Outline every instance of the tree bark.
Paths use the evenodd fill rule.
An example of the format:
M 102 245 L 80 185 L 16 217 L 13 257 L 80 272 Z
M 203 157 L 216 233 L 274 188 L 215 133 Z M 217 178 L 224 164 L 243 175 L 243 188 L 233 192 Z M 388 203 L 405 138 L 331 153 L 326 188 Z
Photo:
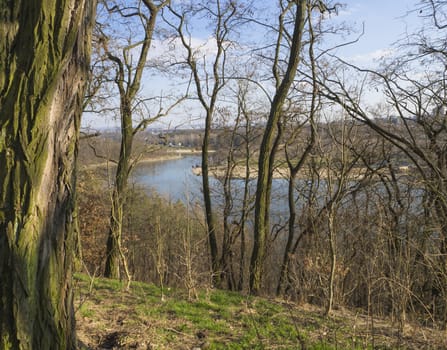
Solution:
M 212 280 L 214 285 L 219 286 L 220 284 L 220 270 L 218 254 L 218 249 L 216 233 L 216 224 L 215 216 L 212 204 L 211 189 L 209 182 L 209 146 L 211 134 L 211 125 L 214 108 L 214 102 L 212 102 L 206 112 L 204 136 L 202 146 L 201 166 L 202 168 L 202 185 L 204 202 L 207 228 L 207 232 L 210 250 Z M 215 101 L 217 94 L 217 92 L 211 100 Z
M 79 0 L 49 0 L 43 1 L 1 1 L 0 6 L 0 163 L 2 167 L 0 174 L 0 319 L 0 349 L 76 349 L 76 344 L 72 286 L 72 266 L 75 248 L 74 220 L 73 216 L 75 205 L 75 162 L 85 82 L 87 78 L 91 28 L 95 9 L 95 1 Z
M 130 171 L 130 159 L 132 151 L 133 139 L 132 114 L 130 110 L 130 101 L 126 101 L 126 97 L 124 96 L 121 103 L 121 143 L 119 160 L 115 176 L 115 183 L 112 194 L 112 203 L 110 221 L 110 225 L 107 243 L 107 255 L 104 276 L 110 278 L 119 279 L 121 275 L 120 272 L 120 265 L 122 250 L 121 246 L 122 238 L 122 233 L 124 206 L 126 197 L 128 178 Z
M 273 162 L 275 158 L 274 145 L 278 129 L 278 123 L 281 119 L 282 107 L 295 77 L 300 59 L 300 53 L 302 45 L 302 37 L 304 28 L 307 0 L 296 1 L 296 10 L 293 37 L 288 61 L 287 70 L 278 87 L 272 102 L 269 115 L 267 122 L 260 149 L 258 164 L 258 176 L 255 205 L 254 234 L 254 245 L 250 265 L 250 289 L 251 293 L 257 294 L 260 290 L 262 286 L 263 272 L 263 267 L 266 251 L 267 235 L 269 231 L 269 205 L 270 201 L 269 190 L 271 187 Z

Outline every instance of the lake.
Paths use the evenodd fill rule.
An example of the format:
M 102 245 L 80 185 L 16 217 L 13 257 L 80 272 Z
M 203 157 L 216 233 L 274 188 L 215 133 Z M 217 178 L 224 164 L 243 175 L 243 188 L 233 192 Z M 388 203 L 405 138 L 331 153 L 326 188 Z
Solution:
M 201 160 L 200 156 L 186 156 L 181 158 L 142 164 L 137 167 L 133 174 L 133 181 L 148 188 L 149 191 L 154 191 L 170 200 L 176 201 L 179 200 L 184 202 L 202 200 L 201 187 L 201 178 L 193 174 L 192 169 L 196 165 L 200 164 Z
M 185 156 L 181 158 L 157 162 L 140 164 L 133 174 L 133 181 L 148 188 L 148 192 L 155 191 L 169 200 L 175 201 L 179 200 L 185 203 L 203 203 L 202 184 L 202 180 L 201 176 L 194 175 L 191 168 L 201 164 L 201 156 Z M 278 218 L 286 214 L 287 210 L 287 180 L 281 179 L 274 179 L 272 187 L 273 204 L 270 213 Z M 243 180 L 239 179 L 233 179 L 232 184 L 234 200 L 233 208 L 236 212 L 241 206 L 243 191 Z M 217 205 L 222 205 L 222 183 L 213 176 L 210 180 L 210 185 L 212 189 L 213 202 Z M 250 181 L 250 193 L 254 196 L 256 184 L 256 178 Z

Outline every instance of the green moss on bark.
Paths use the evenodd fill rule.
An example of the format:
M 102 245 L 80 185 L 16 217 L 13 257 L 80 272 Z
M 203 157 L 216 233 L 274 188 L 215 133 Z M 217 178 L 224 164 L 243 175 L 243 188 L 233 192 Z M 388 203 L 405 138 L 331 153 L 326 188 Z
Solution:
M 4 168 L 0 175 L 0 273 L 2 280 L 0 287 L 0 349 L 75 349 L 74 319 L 72 303 L 71 273 L 74 248 L 71 216 L 74 206 L 74 159 L 77 137 L 68 138 L 66 133 L 77 136 L 83 91 L 89 52 L 87 48 L 91 22 L 80 22 L 85 18 L 93 19 L 93 1 L 82 0 L 18 1 L 19 10 L 4 9 L 9 6 L 3 2 L 0 6 L 0 22 L 17 23 L 19 31 L 0 31 L 0 161 Z

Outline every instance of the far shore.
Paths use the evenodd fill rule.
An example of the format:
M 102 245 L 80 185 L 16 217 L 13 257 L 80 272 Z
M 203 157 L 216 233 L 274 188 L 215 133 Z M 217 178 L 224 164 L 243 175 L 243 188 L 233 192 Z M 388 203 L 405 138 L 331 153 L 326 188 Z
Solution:
M 196 149 L 180 148 L 171 148 L 162 153 L 156 153 L 142 158 L 137 161 L 137 166 L 159 162 L 162 162 L 180 159 L 187 155 L 201 155 L 201 151 Z M 106 169 L 109 167 L 115 168 L 117 163 L 110 161 L 103 161 L 103 162 L 81 165 L 80 170 L 87 170 Z M 364 179 L 366 174 L 368 173 L 366 168 L 359 167 L 357 168 L 353 168 L 347 176 L 351 180 L 359 180 Z M 231 176 L 234 179 L 243 179 L 247 177 L 247 168 L 243 165 L 237 165 L 232 169 Z M 221 165 L 222 166 L 213 166 L 209 168 L 210 174 L 216 178 L 224 178 L 227 170 L 226 167 Z M 287 179 L 289 176 L 289 169 L 285 167 L 277 167 L 273 173 L 273 178 L 278 179 Z M 254 166 L 249 168 L 248 175 L 249 180 L 257 178 L 258 174 L 257 168 Z M 191 167 L 192 173 L 198 176 L 202 176 L 202 169 L 200 165 Z M 409 166 L 401 166 L 398 170 L 399 174 L 404 175 L 409 174 Z M 305 171 L 301 171 L 296 178 L 301 179 L 307 179 L 311 177 L 309 173 Z M 322 168 L 319 173 L 319 177 L 324 179 L 328 177 L 327 170 Z
M 137 161 L 138 165 L 150 164 L 151 163 L 167 161 L 179 159 L 186 155 L 200 155 L 202 151 L 193 149 L 179 149 L 175 149 L 169 150 L 162 154 L 156 154 L 149 156 L 143 157 Z M 94 170 L 100 168 L 115 167 L 117 164 L 113 161 L 104 161 L 96 163 L 82 165 L 79 167 L 83 170 Z
M 347 175 L 348 180 L 361 180 L 368 176 L 372 176 L 365 167 L 357 167 L 352 169 Z M 232 170 L 231 178 L 236 179 L 243 179 L 247 177 L 247 171 L 245 166 L 241 165 L 237 165 Z M 216 166 L 210 167 L 209 171 L 211 175 L 217 178 L 224 178 L 227 170 L 225 166 Z M 273 175 L 273 179 L 285 179 L 289 178 L 289 169 L 285 167 L 279 167 L 274 170 Z M 257 178 L 258 172 L 256 167 L 250 167 L 248 175 L 249 180 Z M 305 180 L 311 178 L 309 172 L 304 170 L 298 173 L 297 179 Z M 409 174 L 409 167 L 405 166 L 400 166 L 397 172 L 401 175 L 405 175 Z M 328 179 L 328 173 L 327 169 L 320 169 L 318 176 L 322 179 Z M 202 173 L 202 168 L 198 166 L 192 169 L 193 173 L 199 177 Z
M 244 166 L 235 166 L 232 170 L 232 175 L 231 173 L 233 179 L 242 179 L 246 178 L 247 174 L 246 167 Z M 217 178 L 221 178 L 225 177 L 226 167 L 222 166 L 214 166 L 210 167 L 210 171 L 211 175 Z M 273 177 L 277 179 L 287 177 L 288 170 L 284 168 L 279 168 L 274 171 Z M 253 179 L 257 178 L 258 172 L 254 166 L 249 169 L 248 179 Z M 202 172 L 202 168 L 199 166 L 192 169 L 193 173 L 198 176 L 201 176 Z

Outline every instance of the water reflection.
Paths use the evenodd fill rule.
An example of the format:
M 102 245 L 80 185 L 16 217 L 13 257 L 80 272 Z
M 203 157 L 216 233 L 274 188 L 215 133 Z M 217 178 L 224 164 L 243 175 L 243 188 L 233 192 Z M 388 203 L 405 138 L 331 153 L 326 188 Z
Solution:
M 133 175 L 134 181 L 148 188 L 149 191 L 154 191 L 170 200 L 186 202 L 201 202 L 202 198 L 201 193 L 201 178 L 193 174 L 192 167 L 200 163 L 200 156 L 187 156 L 178 159 L 174 159 L 150 163 L 145 163 L 138 166 Z

